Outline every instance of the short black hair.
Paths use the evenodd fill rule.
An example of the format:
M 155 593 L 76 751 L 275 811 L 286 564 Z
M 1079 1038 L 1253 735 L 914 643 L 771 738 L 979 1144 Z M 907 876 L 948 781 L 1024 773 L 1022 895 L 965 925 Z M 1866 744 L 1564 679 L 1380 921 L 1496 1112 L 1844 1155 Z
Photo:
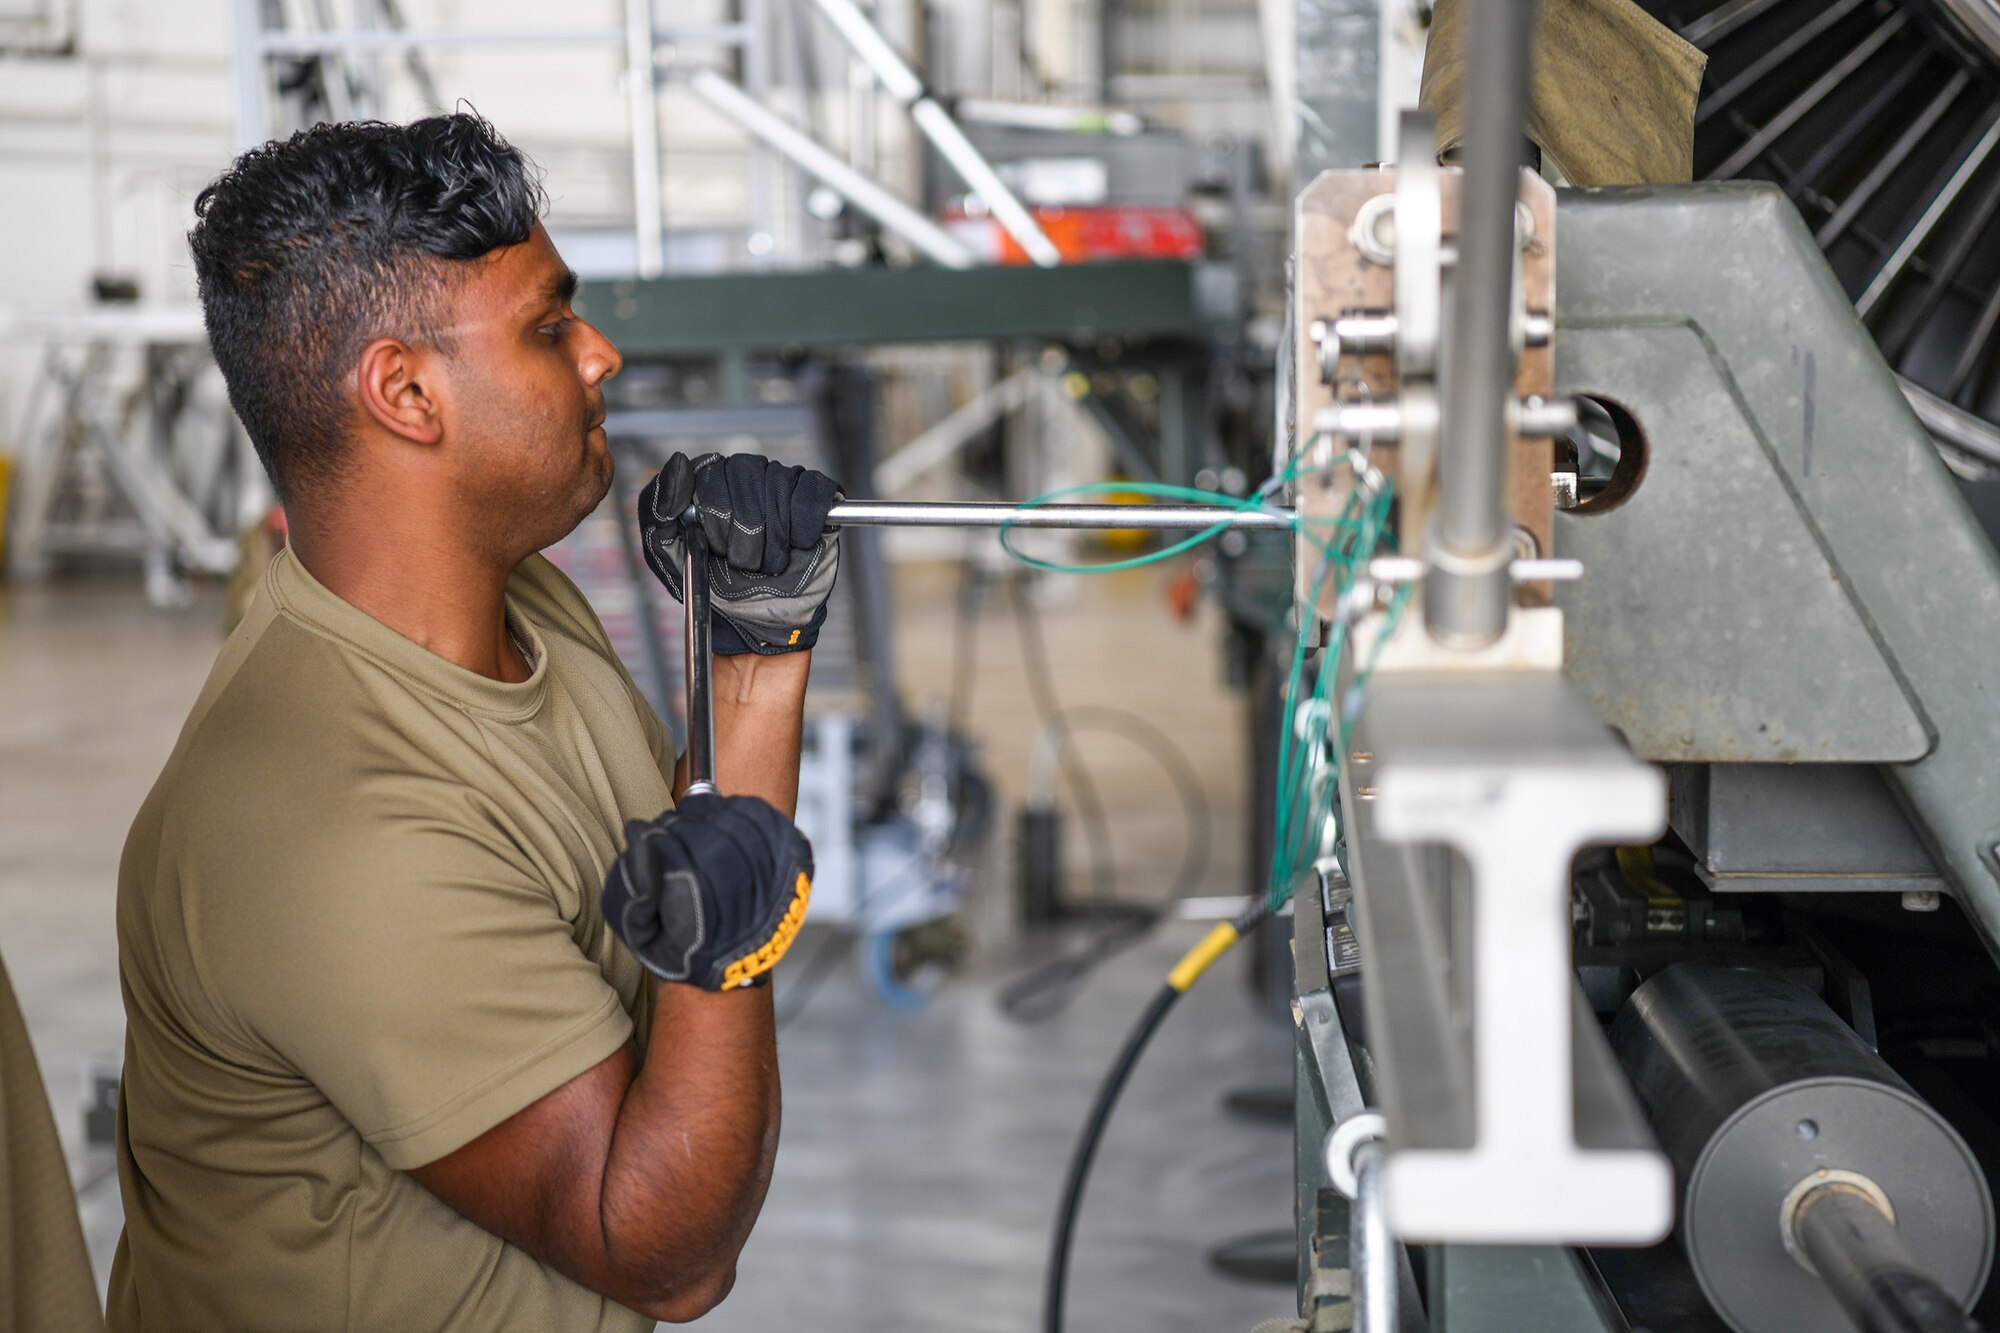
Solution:
M 457 113 L 396 125 L 377 122 L 325 123 L 248 151 L 196 198 L 190 242 L 207 331 L 233 405 L 282 501 L 341 475 L 341 440 L 350 408 L 344 389 L 359 354 L 374 338 L 389 336 L 451 352 L 439 302 L 458 276 L 453 265 L 529 239 L 546 201 L 535 166 L 477 114 Z

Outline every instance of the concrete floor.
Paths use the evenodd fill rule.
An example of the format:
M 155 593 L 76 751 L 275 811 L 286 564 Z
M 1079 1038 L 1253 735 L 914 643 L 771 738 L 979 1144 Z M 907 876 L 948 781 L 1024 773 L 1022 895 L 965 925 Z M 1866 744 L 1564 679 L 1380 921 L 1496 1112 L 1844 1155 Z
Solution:
M 730 1299 L 698 1327 L 724 1332 L 802 1324 L 835 1333 L 918 1330 L 1007 1333 L 1036 1326 L 1050 1214 L 1080 1117 L 1127 1025 L 1200 925 L 1178 922 L 1108 963 L 1067 1011 L 1031 1027 L 1002 1016 L 994 990 L 1053 943 L 1020 938 L 1008 925 L 1012 815 L 1036 735 L 1011 613 L 1000 596 L 981 609 L 977 677 L 967 718 L 1002 794 L 1004 815 L 965 912 L 975 943 L 963 973 L 923 1012 L 898 1013 L 875 996 L 849 959 L 781 1036 L 787 1119 L 773 1190 Z M 101 1280 L 121 1222 L 108 1150 L 85 1145 L 81 1110 L 94 1070 L 115 1070 L 123 1034 L 111 922 L 116 864 L 127 824 L 168 751 L 219 642 L 220 602 L 209 592 L 179 612 L 148 608 L 134 584 L 84 582 L 0 590 L 0 944 L 40 1054 Z M 1092 1181 L 1073 1270 L 1070 1326 L 1085 1333 L 1241 1330 L 1290 1309 L 1288 1290 L 1233 1283 L 1207 1268 L 1207 1247 L 1248 1230 L 1290 1226 L 1290 1131 L 1231 1119 L 1220 1100 L 1231 1087 L 1289 1077 L 1289 1038 L 1251 1005 L 1236 958 L 1182 1003 L 1130 1085 Z M 1117 704 L 1163 724 L 1199 771 L 1214 818 L 1210 892 L 1240 892 L 1243 876 L 1241 701 L 1221 687 L 1213 624 L 1174 622 L 1164 608 L 1162 575 L 1140 573 L 1066 582 L 1043 613 L 1063 704 Z M 1187 835 L 1181 805 L 1153 759 L 1113 736 L 1080 739 L 1108 808 L 1124 894 L 1157 899 L 1171 882 Z M 953 577 L 932 567 L 898 571 L 899 663 L 907 696 L 918 707 L 949 692 Z M 796 957 L 820 946 L 811 928 Z

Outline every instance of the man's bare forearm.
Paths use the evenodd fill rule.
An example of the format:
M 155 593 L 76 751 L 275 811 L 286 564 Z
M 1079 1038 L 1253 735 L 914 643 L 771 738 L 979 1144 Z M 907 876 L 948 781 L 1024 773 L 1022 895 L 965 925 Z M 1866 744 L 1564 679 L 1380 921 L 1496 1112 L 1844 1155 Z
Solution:
M 600 1205 L 605 1254 L 617 1271 L 640 1287 L 641 1308 L 664 1318 L 692 1318 L 721 1299 L 733 1279 L 735 1259 L 755 1222 L 769 1185 L 778 1137 L 780 1094 L 769 987 L 717 993 L 669 984 L 661 987 L 645 1058 L 624 1099 L 607 1156 Z
M 746 654 L 714 658 L 713 688 L 717 777 L 723 794 L 759 796 L 790 817 L 796 811 L 804 700 L 811 653 L 803 651 L 769 656 Z M 676 767 L 674 787 L 677 796 L 686 786 L 685 758 Z

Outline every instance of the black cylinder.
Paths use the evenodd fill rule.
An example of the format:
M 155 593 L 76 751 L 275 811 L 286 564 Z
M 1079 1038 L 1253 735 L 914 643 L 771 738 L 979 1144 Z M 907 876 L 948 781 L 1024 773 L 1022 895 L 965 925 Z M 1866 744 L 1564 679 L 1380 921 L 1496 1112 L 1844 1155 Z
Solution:
M 1889 1199 L 1908 1249 L 1954 1300 L 1968 1304 L 1984 1285 L 1992 1256 L 1994 1223 L 1990 1194 L 1974 1158 L 1956 1131 L 1922 1100 L 1811 990 L 1771 971 L 1686 961 L 1659 973 L 1633 993 L 1612 1028 L 1611 1041 L 1675 1167 L 1680 1201 L 1678 1236 L 1708 1300 L 1737 1333 L 1827 1333 L 1852 1326 L 1825 1283 L 1804 1268 L 1786 1248 L 1783 1216 L 1797 1186 L 1822 1171 L 1853 1173 L 1875 1183 Z
M 1061 858 L 1060 817 L 1055 807 L 1029 804 L 1020 811 L 1018 861 L 1019 872 L 1017 906 L 1022 924 L 1029 926 L 1046 925 L 1063 916 Z

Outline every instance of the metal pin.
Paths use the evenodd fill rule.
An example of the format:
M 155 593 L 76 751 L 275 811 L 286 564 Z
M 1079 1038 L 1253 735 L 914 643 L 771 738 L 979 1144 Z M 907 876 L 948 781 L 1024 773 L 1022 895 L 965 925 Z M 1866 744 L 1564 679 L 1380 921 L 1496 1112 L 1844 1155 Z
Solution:
M 1275 507 L 1236 509 L 1220 505 L 1086 504 L 1059 504 L 1024 506 L 1002 503 L 963 503 L 844 501 L 834 504 L 827 520 L 830 525 L 1023 528 L 1176 531 L 1200 531 L 1221 525 L 1235 530 L 1288 531 L 1293 524 L 1293 511 Z

